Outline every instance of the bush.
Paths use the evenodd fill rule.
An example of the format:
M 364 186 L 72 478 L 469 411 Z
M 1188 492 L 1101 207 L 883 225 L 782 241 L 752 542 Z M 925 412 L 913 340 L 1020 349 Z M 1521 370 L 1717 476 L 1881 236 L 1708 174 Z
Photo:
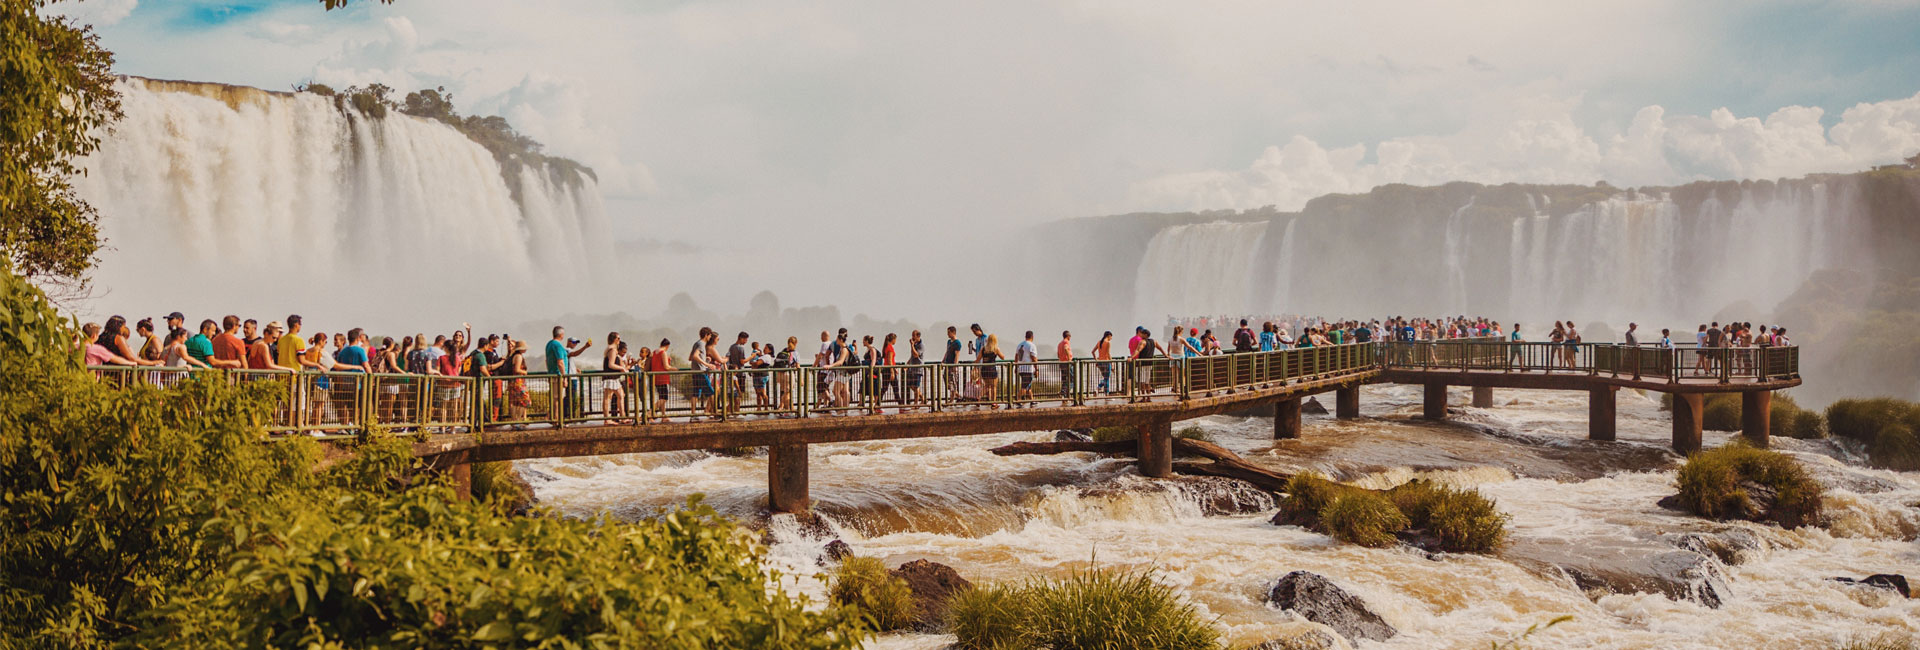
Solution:
M 1438 539 L 1440 550 L 1471 553 L 1488 553 L 1498 549 L 1505 542 L 1510 517 L 1498 511 L 1494 503 L 1476 491 L 1452 489 L 1419 478 L 1388 491 L 1388 497 L 1406 515 L 1412 528 L 1423 529 Z
M 1397 541 L 1396 533 L 1409 528 L 1410 520 L 1384 496 L 1376 493 L 1362 491 L 1336 496 L 1319 514 L 1319 529 L 1338 540 L 1369 547 L 1382 548 L 1394 545 Z
M 1828 407 L 1826 414 L 1828 431 L 1833 435 L 1869 443 L 1890 424 L 1901 422 L 1907 419 L 1913 408 L 1912 404 L 1892 398 L 1870 398 L 1866 399 L 1845 399 L 1837 401 Z
M 1154 581 L 1149 571 L 1092 570 L 1074 573 L 1063 580 L 1038 580 L 1014 587 L 996 585 L 979 587 L 953 598 L 948 614 L 949 629 L 956 635 L 956 647 L 968 650 L 1057 650 L 1137 648 L 1147 650 L 1211 650 L 1221 647 L 1219 632 L 1199 617 L 1198 611 L 1171 588 Z
M 1776 404 L 1773 421 L 1776 432 L 1784 436 L 1803 439 L 1813 439 L 1826 438 L 1828 434 L 1826 429 L 1825 420 L 1819 412 L 1803 409 L 1797 409 L 1784 418 Z M 1783 426 L 1782 422 L 1790 422 L 1790 425 Z
M 1091 432 L 1090 436 L 1094 442 L 1111 442 L 1138 439 L 1137 428 L 1126 426 L 1097 427 Z
M 893 630 L 906 628 L 912 624 L 916 609 L 911 588 L 904 580 L 893 575 L 879 559 L 867 557 L 848 557 L 837 566 L 830 577 L 828 592 L 829 602 L 854 609 L 866 616 L 876 630 Z
M 493 503 L 504 512 L 511 513 L 523 512 L 533 504 L 533 495 L 524 482 L 515 472 L 512 462 L 477 462 L 470 466 L 470 482 L 472 495 L 475 500 Z
M 1757 519 L 1763 516 L 1789 529 L 1816 523 L 1820 514 L 1822 487 L 1808 476 L 1796 462 L 1784 454 L 1735 444 L 1692 454 L 1678 474 L 1679 504 L 1688 511 L 1701 516 L 1718 519 L 1736 518 Z M 1750 486 L 1761 486 L 1775 491 L 1775 500 L 1770 510 L 1762 512 L 1749 493 Z
M 1801 408 L 1789 394 L 1776 391 L 1770 400 L 1769 419 L 1771 435 L 1807 439 L 1825 437 L 1826 433 L 1823 420 L 1819 413 Z M 1743 428 L 1744 403 L 1741 395 L 1737 393 L 1717 393 L 1704 396 L 1703 403 L 1702 424 L 1704 429 L 1719 431 L 1737 431 Z M 1662 399 L 1666 410 L 1670 410 L 1671 395 L 1667 395 Z
M 1742 403 L 1739 395 L 1730 393 L 1708 394 L 1703 400 L 1702 425 L 1704 429 L 1718 431 L 1736 431 L 1742 429 Z
M 1885 426 L 1869 446 L 1870 462 L 1877 467 L 1905 471 L 1920 470 L 1920 439 L 1916 439 L 1915 428 L 1902 422 Z
M 406 443 L 374 431 L 345 459 L 317 472 L 320 445 L 309 439 L 269 441 L 260 425 L 273 410 L 268 382 L 234 386 L 216 377 L 183 381 L 172 387 L 109 388 L 81 369 L 63 344 L 65 331 L 47 332 L 51 308 L 17 276 L 0 279 L 0 410 L 0 600 L 0 647 L 279 647 L 614 646 L 664 648 L 852 648 L 866 633 L 856 614 L 840 607 L 810 612 L 805 603 L 773 588 L 754 536 L 698 502 L 649 522 L 506 516 L 487 504 L 457 500 L 445 481 L 403 481 L 419 471 Z
M 1213 442 L 1214 440 L 1210 433 L 1205 430 L 1198 427 L 1185 427 L 1174 433 L 1176 438 L 1201 441 L 1206 442 Z

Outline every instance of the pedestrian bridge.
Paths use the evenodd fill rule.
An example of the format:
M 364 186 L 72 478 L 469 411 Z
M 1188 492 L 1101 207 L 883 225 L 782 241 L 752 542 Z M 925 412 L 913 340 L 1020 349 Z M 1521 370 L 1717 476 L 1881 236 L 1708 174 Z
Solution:
M 1300 436 L 1302 398 L 1332 391 L 1338 418 L 1359 417 L 1359 386 L 1373 382 L 1424 386 L 1424 418 L 1445 419 L 1448 386 L 1472 387 L 1474 406 L 1491 407 L 1493 388 L 1586 391 L 1590 399 L 1589 438 L 1614 440 L 1616 390 L 1629 387 L 1673 394 L 1673 449 L 1684 454 L 1701 448 L 1703 397 L 1713 392 L 1743 395 L 1743 437 L 1760 447 L 1768 444 L 1770 392 L 1800 385 L 1797 347 L 1711 348 L 1467 341 L 1379 342 L 1171 359 L 930 364 L 821 369 L 810 367 L 700 371 L 595 373 L 478 378 L 394 374 L 228 371 L 103 367 L 93 369 L 111 382 L 164 384 L 204 374 L 235 382 L 272 382 L 283 397 L 268 429 L 279 436 L 309 435 L 331 440 L 350 438 L 377 427 L 414 437 L 414 453 L 464 483 L 469 463 L 641 452 L 768 447 L 770 506 L 775 512 L 806 510 L 808 444 L 1117 426 L 1137 428 L 1139 469 L 1147 477 L 1171 476 L 1173 422 L 1209 415 L 1272 408 L 1276 440 Z

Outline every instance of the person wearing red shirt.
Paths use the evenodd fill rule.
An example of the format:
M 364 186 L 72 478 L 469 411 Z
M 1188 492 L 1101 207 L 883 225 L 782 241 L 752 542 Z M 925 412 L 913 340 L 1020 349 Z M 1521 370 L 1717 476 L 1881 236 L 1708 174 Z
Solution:
M 244 342 L 237 334 L 242 322 L 237 316 L 229 315 L 223 318 L 222 332 L 213 338 L 214 357 L 209 363 L 217 368 L 240 369 L 246 367 L 246 347 Z

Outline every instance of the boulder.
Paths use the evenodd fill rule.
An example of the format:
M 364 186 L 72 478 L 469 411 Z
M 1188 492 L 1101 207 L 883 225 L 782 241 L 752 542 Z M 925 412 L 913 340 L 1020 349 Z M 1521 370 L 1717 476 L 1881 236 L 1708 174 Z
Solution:
M 1750 551 L 1765 550 L 1767 546 L 1766 542 L 1751 532 L 1743 529 L 1732 529 L 1715 533 L 1686 533 L 1666 536 L 1666 539 L 1676 547 L 1704 555 L 1714 557 L 1724 564 L 1735 565 L 1742 563 L 1747 558 L 1743 554 Z
M 916 610 L 915 627 L 922 630 L 932 630 L 941 625 L 946 613 L 948 599 L 956 593 L 972 588 L 973 584 L 964 579 L 952 567 L 918 558 L 890 571 L 892 575 L 905 581 L 912 591 Z
M 1316 400 L 1318 399 L 1311 397 L 1301 404 L 1301 413 L 1304 415 L 1325 415 L 1329 414 L 1328 409 Z
M 850 546 L 842 540 L 838 539 L 834 539 L 826 543 L 823 548 L 823 554 L 826 560 L 833 562 L 838 562 L 852 556 L 853 552 Z
M 1091 435 L 1073 430 L 1062 429 L 1057 431 L 1055 437 L 1055 441 L 1060 442 L 1088 442 L 1092 441 Z
M 1730 578 L 1711 547 L 1726 542 L 1695 540 L 1706 552 L 1674 548 L 1676 543 L 1685 544 L 1686 540 L 1677 538 L 1661 539 L 1591 538 L 1580 539 L 1529 538 L 1514 539 L 1501 553 L 1502 558 L 1545 575 L 1568 578 L 1577 588 L 1590 593 L 1657 593 L 1672 599 L 1694 601 L 1711 608 L 1717 608 L 1733 595 Z
M 1307 620 L 1327 626 L 1351 641 L 1367 640 L 1384 641 L 1396 635 L 1397 631 L 1367 607 L 1364 601 L 1340 588 L 1323 576 L 1305 571 L 1295 571 L 1281 578 L 1268 593 L 1267 601 L 1281 608 L 1294 611 Z
M 1904 598 L 1912 598 L 1913 595 L 1906 577 L 1900 574 L 1876 574 L 1863 579 L 1856 579 L 1845 577 L 1837 577 L 1832 579 L 1842 583 L 1866 586 L 1890 590 Z
M 1250 647 L 1248 650 L 1336 650 L 1341 647 L 1339 641 L 1325 631 L 1315 629 L 1296 635 L 1282 638 L 1272 639 Z

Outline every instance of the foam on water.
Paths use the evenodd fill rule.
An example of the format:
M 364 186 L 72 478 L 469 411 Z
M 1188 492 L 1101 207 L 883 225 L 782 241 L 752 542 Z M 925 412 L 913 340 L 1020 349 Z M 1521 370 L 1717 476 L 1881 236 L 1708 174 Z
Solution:
M 984 450 L 1007 442 L 1051 438 L 1043 433 L 813 446 L 812 494 L 840 537 L 860 553 L 894 564 L 921 557 L 950 565 L 974 582 L 1057 576 L 1085 566 L 1152 567 L 1240 645 L 1289 636 L 1313 626 L 1261 602 L 1272 581 L 1294 569 L 1320 573 L 1363 598 L 1402 634 L 1366 648 L 1485 647 L 1565 613 L 1576 619 L 1528 639 L 1533 647 L 1694 648 L 1757 647 L 1824 648 L 1875 635 L 1920 636 L 1920 603 L 1834 582 L 1833 577 L 1916 571 L 1920 481 L 1915 475 L 1864 469 L 1837 461 L 1815 441 L 1783 441 L 1782 448 L 1859 490 L 1836 489 L 1828 500 L 1836 527 L 1791 531 L 1743 522 L 1710 522 L 1661 510 L 1653 502 L 1672 492 L 1674 457 L 1659 450 L 1670 430 L 1655 401 L 1621 393 L 1621 444 L 1641 455 L 1613 455 L 1584 441 L 1584 400 L 1548 392 L 1499 391 L 1494 409 L 1461 409 L 1462 424 L 1437 425 L 1405 419 L 1419 401 L 1418 388 L 1367 388 L 1366 419 L 1353 423 L 1310 417 L 1304 440 L 1273 442 L 1268 420 L 1212 416 L 1194 423 L 1251 461 L 1278 468 L 1323 467 L 1370 487 L 1385 487 L 1418 477 L 1481 490 L 1513 517 L 1510 549 L 1492 557 L 1353 547 L 1303 529 L 1269 525 L 1270 513 L 1206 517 L 1206 489 L 1172 488 L 1135 476 L 1126 461 L 1084 455 L 996 457 Z M 586 515 L 603 509 L 633 517 L 678 503 L 692 492 L 705 492 L 721 510 L 749 516 L 764 504 L 765 460 L 685 454 L 522 462 L 540 473 L 538 496 L 564 513 Z M 1567 555 L 1671 551 L 1674 535 L 1706 532 L 1744 535 L 1759 541 L 1731 566 L 1720 566 L 1732 591 L 1718 610 L 1656 594 L 1587 594 L 1538 559 Z M 820 542 L 783 517 L 775 517 L 769 561 L 789 588 L 822 597 Z M 875 648 L 940 648 L 952 639 L 941 635 L 893 634 L 871 643 Z M 1596 473 L 1581 464 L 1639 466 Z

